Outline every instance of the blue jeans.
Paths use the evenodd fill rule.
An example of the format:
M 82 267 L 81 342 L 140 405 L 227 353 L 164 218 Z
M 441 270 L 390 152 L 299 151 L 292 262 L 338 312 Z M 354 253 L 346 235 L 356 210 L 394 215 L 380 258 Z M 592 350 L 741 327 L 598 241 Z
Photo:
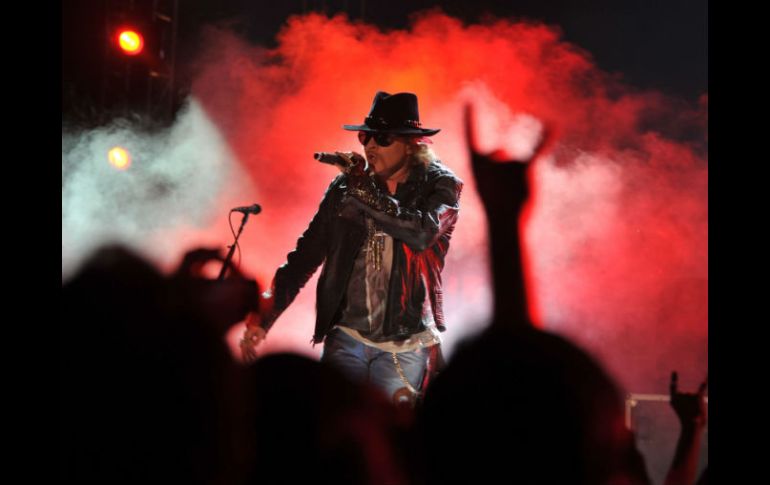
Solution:
M 329 364 L 340 370 L 350 378 L 359 382 L 367 382 L 384 391 L 391 401 L 399 389 L 407 387 L 400 376 L 394 363 L 392 353 L 383 351 L 360 342 L 336 327 L 326 337 L 321 361 Z M 397 353 L 397 358 L 405 377 L 414 389 L 421 393 L 421 386 L 426 370 L 430 349 L 426 348 L 420 348 L 414 351 Z

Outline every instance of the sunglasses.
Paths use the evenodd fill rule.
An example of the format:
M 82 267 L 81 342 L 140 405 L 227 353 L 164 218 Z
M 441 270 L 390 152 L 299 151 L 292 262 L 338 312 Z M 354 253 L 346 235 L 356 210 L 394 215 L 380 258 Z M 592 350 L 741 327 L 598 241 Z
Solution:
M 386 147 L 391 145 L 395 141 L 396 137 L 395 135 L 386 133 L 372 132 L 358 131 L 358 138 L 360 142 L 365 147 L 372 138 L 375 140 L 376 144 L 382 147 Z

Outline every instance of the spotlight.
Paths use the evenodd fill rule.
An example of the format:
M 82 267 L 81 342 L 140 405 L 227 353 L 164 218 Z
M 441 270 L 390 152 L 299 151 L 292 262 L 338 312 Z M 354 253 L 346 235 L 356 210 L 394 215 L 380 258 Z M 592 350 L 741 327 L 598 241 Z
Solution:
M 142 52 L 144 45 L 144 40 L 142 35 L 137 31 L 129 29 L 123 29 L 118 32 L 117 39 L 118 44 L 124 53 L 131 56 L 137 55 Z
M 111 149 L 108 154 L 109 163 L 114 167 L 119 170 L 124 170 L 128 169 L 131 163 L 131 159 L 130 155 L 127 150 L 126 150 L 118 146 Z

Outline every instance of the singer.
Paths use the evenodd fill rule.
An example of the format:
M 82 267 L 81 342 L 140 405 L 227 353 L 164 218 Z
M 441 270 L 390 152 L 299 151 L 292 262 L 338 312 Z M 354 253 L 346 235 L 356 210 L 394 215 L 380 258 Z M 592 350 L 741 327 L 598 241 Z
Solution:
M 314 217 L 283 265 L 276 272 L 270 289 L 261 296 L 259 315 L 250 313 L 241 346 L 245 361 L 256 359 L 256 348 L 271 327 L 320 265 L 324 265 L 317 287 L 317 315 L 313 343 L 325 342 L 321 360 L 336 366 L 353 378 L 368 381 L 381 389 L 397 404 L 408 403 L 412 406 L 418 400 L 441 359 L 439 332 L 445 330 L 442 303 L 441 273 L 458 213 L 462 181 L 437 159 L 428 139 L 440 129 L 423 128 L 419 120 L 418 101 L 415 94 L 377 92 L 369 113 L 362 125 L 343 125 L 344 130 L 356 131 L 365 155 L 336 152 L 346 162 L 340 165 L 342 172 L 330 184 Z

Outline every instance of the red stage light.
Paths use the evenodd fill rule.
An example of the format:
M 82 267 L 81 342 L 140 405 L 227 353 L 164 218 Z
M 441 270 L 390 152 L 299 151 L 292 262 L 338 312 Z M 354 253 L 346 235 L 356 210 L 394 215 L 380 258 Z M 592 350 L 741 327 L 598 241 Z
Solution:
M 118 40 L 118 44 L 125 54 L 130 55 L 137 55 L 142 52 L 144 44 L 143 38 L 141 34 L 133 30 L 125 29 L 120 31 L 117 38 Z
M 115 168 L 120 170 L 124 170 L 128 169 L 131 163 L 131 159 L 130 155 L 127 150 L 126 150 L 121 147 L 114 147 L 109 151 L 108 155 L 109 163 Z

